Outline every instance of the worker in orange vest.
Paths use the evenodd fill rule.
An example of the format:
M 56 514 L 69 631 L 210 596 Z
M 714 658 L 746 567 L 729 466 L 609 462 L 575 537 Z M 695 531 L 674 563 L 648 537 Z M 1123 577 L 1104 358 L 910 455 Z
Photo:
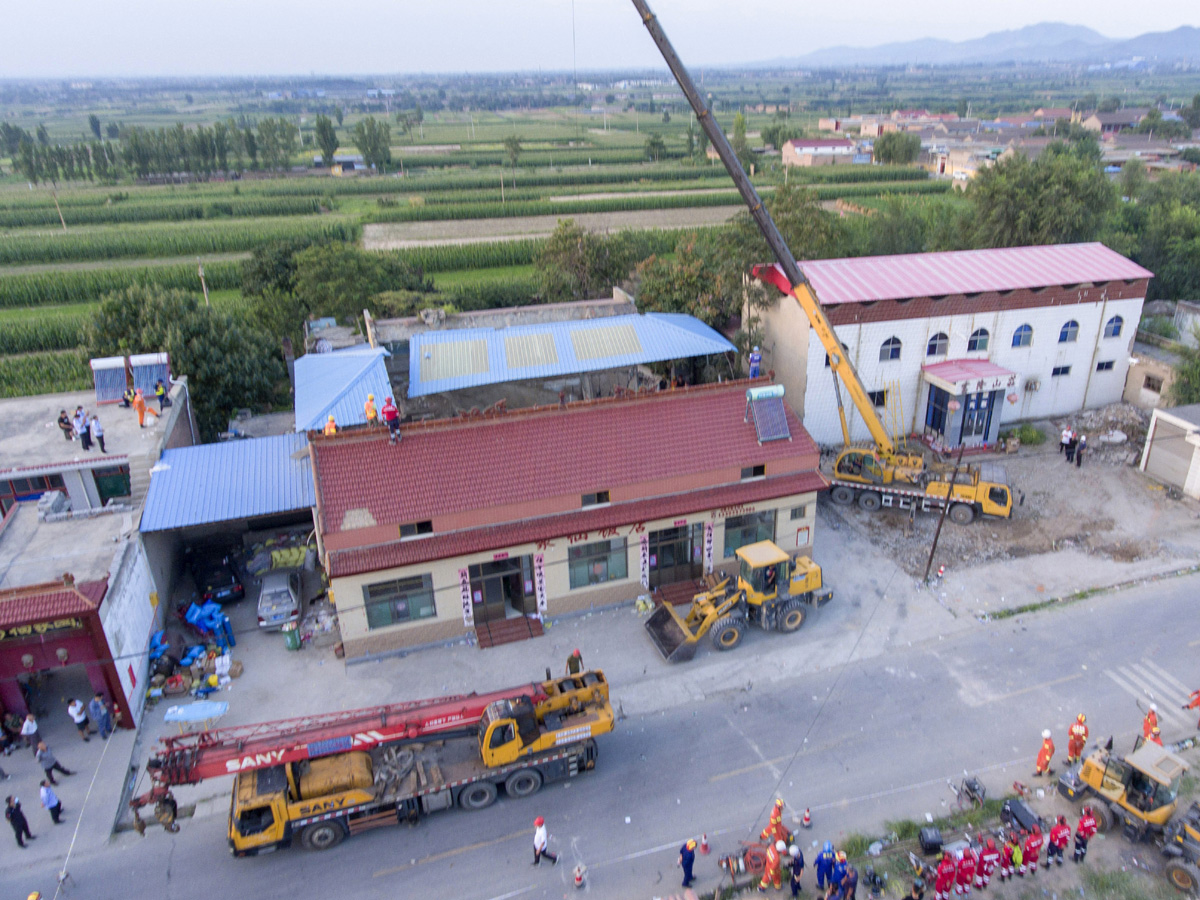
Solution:
M 1187 704 L 1183 705 L 1182 709 L 1196 709 L 1200 710 L 1200 689 L 1192 692 L 1189 699 L 1191 701 Z M 1198 722 L 1197 727 L 1200 731 L 1200 722 Z
M 364 405 L 364 412 L 367 425 L 371 426 L 377 424 L 377 413 L 374 396 L 373 394 L 369 394 Z
M 323 429 L 324 435 L 329 436 L 336 435 L 337 429 L 334 416 L 332 414 L 328 416 L 328 420 Z
M 766 892 L 769 884 L 773 884 L 774 890 L 780 890 L 782 886 L 781 859 L 783 853 L 787 851 L 787 846 L 781 839 L 772 844 L 768 844 L 766 862 L 762 878 L 758 886 L 759 892 Z
M 1156 704 L 1151 703 L 1150 707 L 1145 716 L 1143 722 L 1143 738 L 1148 739 L 1155 727 L 1158 727 L 1157 708 Z
M 1161 736 L 1160 728 L 1156 726 L 1152 730 L 1150 736 L 1146 739 L 1148 743 L 1154 743 L 1161 747 L 1163 744 Z
M 790 837 L 782 823 L 782 817 L 784 806 L 783 798 L 777 798 L 771 812 L 769 821 L 760 834 L 760 840 L 769 842 L 780 841 L 787 841 Z
M 147 409 L 145 398 L 142 391 L 139 388 L 135 393 L 133 403 L 133 407 L 136 412 L 138 417 L 139 427 L 145 427 L 145 417 L 148 413 L 156 418 L 159 418 L 159 413 L 152 409 Z
M 1079 713 L 1076 721 L 1069 730 L 1067 761 L 1069 765 L 1080 761 L 1089 733 L 1084 713 Z
M 1055 750 L 1055 746 L 1051 738 L 1051 731 L 1047 729 L 1042 732 L 1043 742 L 1037 758 L 1036 768 L 1033 774 L 1035 777 L 1043 775 L 1052 775 L 1053 773 L 1051 766 Z

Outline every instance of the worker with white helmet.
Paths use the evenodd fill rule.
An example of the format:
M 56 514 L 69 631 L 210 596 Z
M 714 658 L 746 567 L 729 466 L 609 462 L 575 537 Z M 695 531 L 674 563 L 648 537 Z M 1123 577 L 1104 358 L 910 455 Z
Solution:
M 772 844 L 768 844 L 766 862 L 762 878 L 758 886 L 758 890 L 765 893 L 769 885 L 773 884 L 774 890 L 780 890 L 782 886 L 781 862 L 783 854 L 787 853 L 787 844 L 781 839 Z
M 802 853 L 800 849 L 796 844 L 792 844 L 788 849 L 788 853 L 791 859 L 790 874 L 790 883 L 792 898 L 798 897 L 801 887 L 801 876 L 805 867 L 805 861 Z
M 1055 750 L 1054 744 L 1051 738 L 1051 733 L 1049 729 L 1045 729 L 1042 733 L 1043 742 L 1037 758 L 1037 765 L 1033 774 L 1035 777 L 1043 775 L 1053 775 L 1053 770 L 1051 767 Z
M 1148 740 L 1154 728 L 1158 727 L 1157 707 L 1156 703 L 1151 703 L 1149 708 L 1143 721 L 1143 738 Z

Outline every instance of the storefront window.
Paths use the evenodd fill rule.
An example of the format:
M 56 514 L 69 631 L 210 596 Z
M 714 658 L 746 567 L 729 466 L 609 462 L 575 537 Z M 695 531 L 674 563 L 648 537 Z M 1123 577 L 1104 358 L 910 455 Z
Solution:
M 725 520 L 724 558 L 733 557 L 737 548 L 765 540 L 774 540 L 776 514 L 774 510 L 731 517 Z
M 627 553 L 625 537 L 570 548 L 568 552 L 570 589 L 575 589 L 627 578 Z
M 431 574 L 417 576 L 364 586 L 363 590 L 368 629 L 374 629 L 436 616 L 436 609 Z

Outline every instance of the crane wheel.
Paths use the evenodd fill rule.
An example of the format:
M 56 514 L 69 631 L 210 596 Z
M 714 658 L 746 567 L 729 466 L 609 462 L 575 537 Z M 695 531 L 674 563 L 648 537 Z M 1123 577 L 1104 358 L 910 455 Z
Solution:
M 853 504 L 855 496 L 855 492 L 852 488 L 842 485 L 837 485 L 832 490 L 830 494 L 830 498 L 834 504 L 842 506 L 848 506 Z
M 802 601 L 792 601 L 783 608 L 778 618 L 777 629 L 782 633 L 788 634 L 797 631 L 804 624 L 806 617 L 806 610 Z
M 967 504 L 961 503 L 957 503 L 950 507 L 949 517 L 955 524 L 962 525 L 968 525 L 975 519 L 975 511 L 973 507 Z
M 325 821 L 311 824 L 302 831 L 300 839 L 301 844 L 306 850 L 317 851 L 330 849 L 341 843 L 345 836 L 345 831 L 339 821 Z
M 1200 869 L 1196 865 L 1181 859 L 1173 859 L 1166 863 L 1165 870 L 1166 876 L 1171 885 L 1181 892 L 1194 894 L 1200 890 Z
M 534 769 L 522 769 L 509 775 L 505 782 L 505 789 L 508 796 L 519 798 L 530 796 L 535 793 L 541 788 L 543 781 L 541 773 Z
M 718 621 L 712 628 L 712 641 L 714 648 L 720 651 L 732 650 L 740 644 L 745 626 L 744 620 L 734 617 L 727 617 Z
M 861 509 L 868 512 L 873 512 L 879 510 L 882 505 L 882 499 L 879 493 L 872 491 L 867 491 L 860 494 L 858 498 L 858 504 Z
M 496 786 L 489 781 L 480 781 L 465 787 L 460 794 L 458 802 L 461 809 L 471 811 L 483 809 L 489 806 L 496 800 L 498 793 Z

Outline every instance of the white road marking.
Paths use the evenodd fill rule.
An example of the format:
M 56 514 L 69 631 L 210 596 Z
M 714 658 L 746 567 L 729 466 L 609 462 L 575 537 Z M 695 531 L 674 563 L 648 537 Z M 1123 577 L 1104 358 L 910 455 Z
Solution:
M 1191 692 L 1188 687 L 1152 660 L 1148 659 L 1143 660 L 1146 667 L 1155 670 L 1163 680 L 1175 686 L 1175 687 L 1183 697 L 1187 697 Z
M 750 738 L 741 728 L 739 728 L 729 716 L 725 716 L 727 722 L 733 730 L 739 734 L 758 758 L 768 769 L 777 781 L 781 780 L 782 774 L 774 762 L 766 757 L 755 741 Z
M 1141 702 L 1144 711 L 1150 702 L 1157 702 L 1157 698 L 1151 699 L 1152 692 L 1148 691 L 1144 685 L 1139 685 L 1129 672 L 1124 668 L 1104 670 L 1104 674 L 1130 696 Z M 1161 721 L 1169 721 L 1174 725 L 1179 725 L 1180 721 L 1166 703 L 1159 704 L 1158 713 Z

